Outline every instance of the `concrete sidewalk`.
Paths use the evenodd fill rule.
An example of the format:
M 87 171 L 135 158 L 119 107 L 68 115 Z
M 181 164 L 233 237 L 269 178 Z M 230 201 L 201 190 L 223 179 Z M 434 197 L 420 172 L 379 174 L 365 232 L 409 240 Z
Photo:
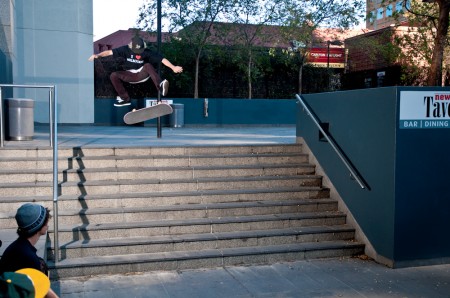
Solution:
M 296 130 L 295 126 L 261 126 L 251 127 L 247 126 L 239 127 L 197 127 L 169 128 L 163 127 L 161 130 L 161 137 L 158 138 L 156 127 L 131 126 L 76 126 L 60 125 L 58 128 L 58 148 L 85 147 L 131 147 L 154 146 L 160 147 L 169 146 L 190 146 L 213 145 L 232 145 L 283 144 L 296 142 Z M 10 148 L 41 148 L 50 146 L 50 135 L 48 126 L 36 126 L 33 141 L 5 141 L 5 149 Z
M 64 298 L 81 297 L 104 298 L 119 297 L 181 297 L 315 297 L 434 297 L 450 297 L 450 265 L 443 265 L 398 269 L 390 269 L 375 262 L 351 258 L 353 259 L 333 259 L 300 261 L 289 263 L 281 263 L 265 266 L 231 267 L 196 270 L 151 272 L 126 275 L 95 276 L 57 281 L 52 283 L 52 287 Z

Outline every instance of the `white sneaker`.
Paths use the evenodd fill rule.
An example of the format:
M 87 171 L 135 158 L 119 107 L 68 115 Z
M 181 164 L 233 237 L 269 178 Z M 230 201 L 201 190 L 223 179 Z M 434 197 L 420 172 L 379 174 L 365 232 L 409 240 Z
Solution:
M 123 106 L 127 106 L 131 104 L 130 100 L 124 100 L 119 97 L 117 97 L 116 99 L 116 103 L 115 101 L 114 106 L 119 107 Z

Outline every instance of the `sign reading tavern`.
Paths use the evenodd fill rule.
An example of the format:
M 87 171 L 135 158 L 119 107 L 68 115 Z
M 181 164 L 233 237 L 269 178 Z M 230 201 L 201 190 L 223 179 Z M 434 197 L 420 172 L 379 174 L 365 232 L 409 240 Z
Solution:
M 425 129 L 446 128 L 450 128 L 450 92 L 430 91 L 400 91 L 400 107 L 399 124 L 401 129 Z

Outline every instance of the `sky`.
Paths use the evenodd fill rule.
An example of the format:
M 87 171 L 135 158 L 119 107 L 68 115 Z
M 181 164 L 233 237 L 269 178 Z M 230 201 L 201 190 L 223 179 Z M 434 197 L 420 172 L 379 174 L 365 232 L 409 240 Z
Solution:
M 140 6 L 146 1 L 144 0 L 93 0 L 93 27 L 94 41 L 95 41 L 119 30 L 126 30 L 135 27 L 138 16 Z M 360 27 L 365 28 L 365 23 L 362 23 Z
M 135 27 L 138 16 L 139 8 L 144 2 L 144 0 L 93 0 L 93 27 L 94 41 L 95 41 L 119 30 L 126 30 L 130 28 Z

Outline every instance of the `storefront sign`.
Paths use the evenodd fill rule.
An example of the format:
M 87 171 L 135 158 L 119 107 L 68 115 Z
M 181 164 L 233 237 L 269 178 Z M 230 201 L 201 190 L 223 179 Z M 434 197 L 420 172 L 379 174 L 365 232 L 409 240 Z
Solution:
M 345 49 L 343 48 L 329 48 L 311 48 L 308 54 L 307 63 L 319 67 L 341 68 L 345 68 Z M 329 59 L 327 58 L 329 53 Z
M 450 128 L 450 92 L 432 91 L 400 91 L 400 107 L 399 124 L 401 129 L 427 129 Z

